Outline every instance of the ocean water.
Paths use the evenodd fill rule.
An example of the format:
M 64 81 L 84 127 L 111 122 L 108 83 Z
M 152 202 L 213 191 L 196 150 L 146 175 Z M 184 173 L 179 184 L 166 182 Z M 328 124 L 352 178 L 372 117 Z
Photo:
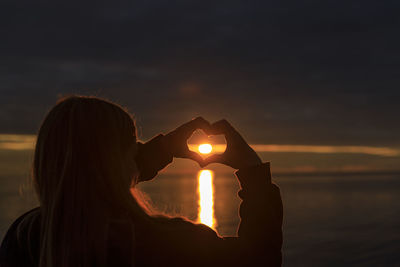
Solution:
M 400 175 L 369 175 L 281 176 L 277 175 L 272 179 L 280 186 L 284 207 L 284 266 L 400 266 Z M 140 188 L 151 205 L 161 212 L 177 216 L 184 216 L 198 222 L 199 201 L 198 176 L 195 172 L 186 174 L 160 174 L 155 180 L 141 184 Z M 28 171 L 25 164 L 31 160 L 27 157 L 20 161 L 21 168 L 10 167 L 4 160 L 0 165 L 1 169 L 0 176 L 0 238 L 2 240 L 11 222 L 24 212 L 37 205 L 36 197 L 27 183 Z M 237 195 L 239 186 L 233 173 L 220 173 L 216 171 L 213 174 L 213 214 L 215 222 L 214 228 L 221 236 L 235 236 L 239 221 L 238 212 L 240 201 Z M 13 161 L 13 154 L 6 154 L 9 161 Z

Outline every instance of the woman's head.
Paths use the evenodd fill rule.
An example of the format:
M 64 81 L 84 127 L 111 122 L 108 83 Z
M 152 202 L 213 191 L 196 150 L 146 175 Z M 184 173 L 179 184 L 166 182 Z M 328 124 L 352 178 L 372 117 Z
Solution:
M 136 209 L 140 213 L 138 206 L 131 194 L 130 189 L 131 184 L 135 182 L 138 172 L 134 161 L 137 149 L 135 124 L 129 113 L 119 106 L 105 100 L 94 97 L 71 96 L 62 99 L 50 110 L 41 126 L 37 139 L 34 159 L 33 174 L 34 182 L 41 206 L 42 222 L 42 253 L 41 258 L 42 266 L 52 266 L 55 262 L 62 263 L 67 262 L 71 263 L 70 259 L 75 258 L 77 263 L 88 257 L 86 250 L 94 251 L 93 247 L 98 247 L 99 234 L 107 227 L 100 222 L 118 214 L 122 214 Z M 53 248 L 55 244 L 67 246 L 59 250 Z
M 41 126 L 37 140 L 34 162 L 34 174 L 35 184 L 42 206 L 51 195 L 70 189 L 74 191 L 79 189 L 70 187 L 87 185 L 91 190 L 107 190 L 109 195 L 111 189 L 118 190 L 117 185 L 128 192 L 132 177 L 137 175 L 136 167 L 134 159 L 136 151 L 136 132 L 133 119 L 124 109 L 113 103 L 94 97 L 72 96 L 62 99 L 51 109 Z

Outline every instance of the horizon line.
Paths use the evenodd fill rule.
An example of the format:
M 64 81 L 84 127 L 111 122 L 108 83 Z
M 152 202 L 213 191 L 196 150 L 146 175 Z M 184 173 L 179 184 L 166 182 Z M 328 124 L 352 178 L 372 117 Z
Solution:
M 306 153 L 329 154 L 338 154 L 342 153 L 347 154 L 364 154 L 387 157 L 393 157 L 400 156 L 400 149 L 380 146 L 358 146 L 326 145 L 314 145 L 270 144 L 249 144 L 256 152 L 269 153 Z M 0 149 L 5 150 L 33 150 L 35 145 L 36 135 L 14 134 L 0 134 Z M 212 144 L 214 152 L 223 153 L 226 148 L 226 144 Z M 198 144 L 188 144 L 189 150 L 197 151 Z

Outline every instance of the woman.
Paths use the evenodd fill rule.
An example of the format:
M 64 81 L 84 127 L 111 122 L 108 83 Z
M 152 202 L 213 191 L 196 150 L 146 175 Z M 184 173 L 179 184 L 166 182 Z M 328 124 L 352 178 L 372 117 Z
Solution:
M 144 144 L 137 142 L 134 121 L 127 111 L 115 104 L 95 97 L 72 96 L 60 100 L 48 114 L 43 123 L 38 134 L 34 157 L 33 180 L 41 206 L 24 214 L 13 223 L 3 240 L 0 251 L 0 266 L 38 266 L 42 267 L 87 266 L 249 266 L 280 266 L 282 259 L 282 205 L 279 190 L 271 181 L 269 163 L 263 163 L 235 129 L 224 119 L 211 125 L 200 116 L 165 135 L 161 134 Z M 212 163 L 221 163 L 235 168 L 241 187 L 239 194 L 241 199 L 240 212 L 241 221 L 238 230 L 238 237 L 221 237 L 205 225 L 195 224 L 182 218 L 170 218 L 165 216 L 150 214 L 130 190 L 138 183 L 154 178 L 159 171 L 172 162 L 174 157 L 187 158 L 197 161 L 202 167 Z M 196 129 L 201 129 L 210 135 L 223 133 L 227 141 L 227 150 L 221 155 L 215 155 L 205 159 L 188 149 L 187 140 Z

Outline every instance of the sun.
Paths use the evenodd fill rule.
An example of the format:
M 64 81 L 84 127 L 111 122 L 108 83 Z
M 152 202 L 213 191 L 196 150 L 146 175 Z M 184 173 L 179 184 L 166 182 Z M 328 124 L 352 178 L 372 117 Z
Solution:
M 202 144 L 200 145 L 199 145 L 198 149 L 201 154 L 208 154 L 212 152 L 212 148 L 213 149 L 211 144 Z

